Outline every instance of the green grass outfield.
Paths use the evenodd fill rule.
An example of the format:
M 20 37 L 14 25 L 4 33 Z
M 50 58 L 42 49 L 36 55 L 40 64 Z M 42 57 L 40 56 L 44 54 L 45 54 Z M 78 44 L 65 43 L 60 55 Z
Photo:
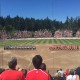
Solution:
M 25 45 L 38 44 L 60 44 L 73 45 L 80 45 L 80 39 L 34 39 L 32 40 L 0 40 L 0 47 L 2 47 L 8 45 Z

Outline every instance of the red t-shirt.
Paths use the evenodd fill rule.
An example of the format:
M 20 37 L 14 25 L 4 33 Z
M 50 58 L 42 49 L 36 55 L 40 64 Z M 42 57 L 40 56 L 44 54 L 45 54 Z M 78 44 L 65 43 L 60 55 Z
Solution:
M 23 72 L 15 70 L 7 70 L 3 72 L 0 77 L 1 77 L 1 80 L 25 80 L 25 78 Z
M 0 80 L 1 80 L 1 73 L 0 75 Z
M 26 76 L 26 80 L 50 80 L 50 76 L 47 72 L 40 69 L 34 69 L 30 71 L 29 71 Z
M 67 69 L 65 73 L 66 77 L 69 75 L 69 69 Z

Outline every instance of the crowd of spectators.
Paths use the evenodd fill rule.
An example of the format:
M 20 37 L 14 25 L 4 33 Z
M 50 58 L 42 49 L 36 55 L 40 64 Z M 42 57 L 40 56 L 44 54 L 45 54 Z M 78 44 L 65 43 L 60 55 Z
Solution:
M 51 31 L 49 31 L 45 29 L 46 30 L 43 30 L 35 31 L 34 36 L 35 38 L 44 37 L 52 37 L 52 35 Z
M 56 38 L 69 37 L 73 37 L 73 32 L 70 30 L 59 30 L 55 31 L 54 37 Z
M 4 32 L 0 31 L 0 39 L 7 39 L 10 38 L 8 39 L 12 38 L 16 39 L 23 38 L 33 38 L 31 37 L 37 38 L 48 37 L 52 37 L 52 35 L 51 31 L 45 30 L 38 30 L 40 31 L 35 31 L 34 33 L 30 31 L 16 31 L 12 34 L 11 35 L 6 32 Z
M 80 80 L 80 67 L 75 68 L 77 69 L 66 69 L 64 72 L 62 69 L 58 70 L 57 71 L 54 76 L 53 80 Z
M 8 38 L 8 34 L 4 31 L 3 33 L 1 30 L 0 35 L 0 39 L 7 39 Z
M 61 38 L 62 36 L 62 32 L 60 30 L 56 30 L 58 31 L 55 31 L 54 37 L 57 38 Z
M 23 69 L 19 68 L 16 69 L 17 63 L 17 58 L 15 57 L 11 57 L 8 61 L 8 65 L 9 69 L 4 69 L 0 68 L 0 80 L 80 80 L 80 67 L 78 67 L 75 69 L 66 69 L 65 71 L 62 69 L 57 70 L 55 74 L 53 75 L 55 76 L 51 76 L 46 70 L 46 65 L 47 64 L 43 63 L 43 60 L 41 56 L 39 55 L 35 55 L 32 59 L 32 61 L 34 68 L 33 70 L 28 70 L 27 72 L 27 69 Z
M 14 34 L 9 34 L 8 32 L 2 31 L 4 32 L 0 31 L 0 39 L 9 39 L 13 38 L 13 39 L 26 38 L 33 38 L 31 37 L 36 38 L 47 38 L 52 37 L 56 38 L 69 37 L 67 38 L 73 37 L 73 31 L 69 30 L 58 30 L 53 33 L 55 34 L 52 34 L 52 32 L 48 30 L 44 29 L 46 30 L 39 30 L 34 32 L 28 31 L 16 31 L 12 33 Z M 80 30 L 78 30 L 75 35 L 74 37 L 80 37 Z
M 80 31 L 79 29 L 76 33 L 76 37 L 80 37 Z
M 13 36 L 13 38 L 28 38 L 32 37 L 32 35 L 30 31 L 16 31 Z
M 72 37 L 73 36 L 73 32 L 70 30 L 64 30 L 63 33 L 63 37 Z

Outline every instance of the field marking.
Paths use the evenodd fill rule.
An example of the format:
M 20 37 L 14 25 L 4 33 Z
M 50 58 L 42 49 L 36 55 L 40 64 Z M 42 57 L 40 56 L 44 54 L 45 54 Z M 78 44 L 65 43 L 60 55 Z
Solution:
M 80 37 L 65 37 L 59 38 L 51 37 L 49 38 L 24 38 L 12 39 L 4 39 L 7 40 L 31 40 L 44 39 L 80 39 Z

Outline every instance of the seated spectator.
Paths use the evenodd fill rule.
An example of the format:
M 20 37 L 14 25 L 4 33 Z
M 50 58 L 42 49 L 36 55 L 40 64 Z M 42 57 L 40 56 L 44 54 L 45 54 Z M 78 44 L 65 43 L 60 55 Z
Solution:
M 50 80 L 50 75 L 46 72 L 40 69 L 40 67 L 42 63 L 42 57 L 39 55 L 37 55 L 33 57 L 32 61 L 33 65 L 35 68 L 35 69 L 29 71 L 26 76 L 26 80 Z
M 5 70 L 1 75 L 1 80 L 25 80 L 25 78 L 23 72 L 16 70 L 17 62 L 17 61 L 16 57 L 11 57 L 13 58 L 10 58 L 8 62 L 9 70 Z

